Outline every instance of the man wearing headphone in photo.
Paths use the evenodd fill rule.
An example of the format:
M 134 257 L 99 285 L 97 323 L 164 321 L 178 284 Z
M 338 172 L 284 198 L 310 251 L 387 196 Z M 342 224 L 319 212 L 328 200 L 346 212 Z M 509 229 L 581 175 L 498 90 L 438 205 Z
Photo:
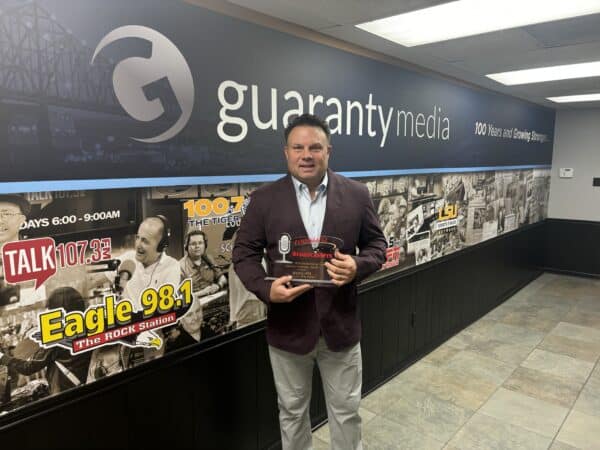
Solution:
M 181 279 L 192 278 L 193 292 L 199 296 L 204 296 L 212 294 L 224 289 L 227 284 L 227 279 L 220 268 L 215 263 L 211 256 L 207 254 L 208 241 L 204 231 L 196 229 L 189 232 L 186 237 L 185 246 L 186 255 L 179 261 L 181 271 Z
M 158 215 L 145 218 L 139 226 L 135 239 L 134 249 L 126 251 L 117 257 L 121 262 L 116 272 L 104 272 L 104 277 L 114 283 L 118 274 L 119 280 L 118 285 L 122 291 L 121 298 L 130 300 L 136 311 L 142 310 L 140 297 L 144 290 L 151 287 L 157 289 L 166 284 L 170 284 L 177 288 L 180 282 L 180 268 L 177 260 L 169 256 L 165 252 L 169 244 L 170 231 L 169 222 L 165 216 Z M 103 372 L 114 373 L 119 372 L 125 368 L 135 366 L 142 362 L 151 360 L 161 356 L 165 350 L 164 344 L 160 349 L 148 348 L 129 349 L 118 344 L 107 348 L 94 349 L 92 357 L 92 366 L 100 366 L 107 357 L 115 362 L 110 364 L 111 370 Z M 87 382 L 95 380 L 102 371 L 90 370 Z M 152 333 L 162 337 L 162 331 L 153 329 Z
M 139 226 L 136 236 L 134 249 L 126 252 L 117 257 L 121 260 L 120 268 L 127 267 L 132 268 L 125 273 L 118 271 L 121 279 L 120 283 L 123 288 L 122 298 L 129 299 L 137 310 L 141 309 L 140 296 L 144 290 L 150 287 L 157 289 L 168 282 L 177 288 L 180 281 L 180 268 L 177 260 L 167 255 L 165 251 L 169 244 L 170 231 L 168 221 L 163 215 L 147 217 Z M 112 274 L 107 276 L 116 276 Z

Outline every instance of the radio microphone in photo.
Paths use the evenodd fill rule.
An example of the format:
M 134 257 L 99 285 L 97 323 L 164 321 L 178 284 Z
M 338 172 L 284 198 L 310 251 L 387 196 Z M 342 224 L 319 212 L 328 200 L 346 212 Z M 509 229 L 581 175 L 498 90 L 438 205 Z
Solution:
M 86 265 L 91 267 L 87 269 L 87 273 L 94 273 L 110 271 L 114 271 L 118 268 L 121 263 L 120 259 L 111 259 L 90 263 Z M 100 267 L 104 265 L 106 267 Z
M 123 291 L 124 287 L 122 283 L 126 282 L 131 279 L 136 269 L 136 265 L 134 261 L 130 260 L 125 260 L 118 266 L 117 273 L 114 284 L 115 284 L 115 291 L 119 293 Z
M 291 250 L 291 237 L 289 234 L 285 233 L 280 236 L 279 241 L 279 251 L 282 256 L 282 258 L 279 262 L 289 263 L 291 262 L 286 260 L 286 256 Z

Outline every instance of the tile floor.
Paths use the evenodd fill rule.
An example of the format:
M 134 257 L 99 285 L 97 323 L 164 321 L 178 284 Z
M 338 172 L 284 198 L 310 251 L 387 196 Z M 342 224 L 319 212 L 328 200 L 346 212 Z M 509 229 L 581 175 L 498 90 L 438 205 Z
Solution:
M 586 449 L 600 449 L 600 280 L 571 277 L 547 273 L 535 280 L 487 315 L 454 337 L 386 384 L 363 399 L 361 406 L 363 425 L 363 442 L 365 449 Z M 329 427 L 325 425 L 313 433 L 314 449 L 329 449 Z

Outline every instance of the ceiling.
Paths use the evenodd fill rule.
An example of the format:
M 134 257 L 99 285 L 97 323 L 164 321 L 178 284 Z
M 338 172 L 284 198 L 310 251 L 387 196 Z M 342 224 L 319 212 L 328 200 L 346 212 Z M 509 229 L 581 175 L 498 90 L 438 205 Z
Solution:
M 401 46 L 356 28 L 356 24 L 447 2 L 447 0 L 227 0 L 232 4 L 304 27 L 349 43 L 408 62 L 463 81 L 511 95 L 557 109 L 600 108 L 600 101 L 575 104 L 558 104 L 548 101 L 544 97 L 600 92 L 600 77 L 541 83 L 518 86 L 505 86 L 486 77 L 484 74 L 528 68 L 600 60 L 600 14 L 517 28 L 410 48 Z

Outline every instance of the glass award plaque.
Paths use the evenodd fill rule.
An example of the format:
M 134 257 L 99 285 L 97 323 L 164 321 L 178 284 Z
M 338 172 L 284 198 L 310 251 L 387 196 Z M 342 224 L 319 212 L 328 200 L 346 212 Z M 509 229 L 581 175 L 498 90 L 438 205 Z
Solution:
M 272 280 L 287 275 L 292 275 L 292 282 L 326 286 L 333 284 L 324 263 L 334 257 L 335 251 L 343 246 L 343 239 L 329 236 L 322 236 L 316 239 L 306 237 L 292 238 L 288 233 L 282 233 L 279 239 L 279 249 L 280 258 L 269 263 L 267 280 Z

